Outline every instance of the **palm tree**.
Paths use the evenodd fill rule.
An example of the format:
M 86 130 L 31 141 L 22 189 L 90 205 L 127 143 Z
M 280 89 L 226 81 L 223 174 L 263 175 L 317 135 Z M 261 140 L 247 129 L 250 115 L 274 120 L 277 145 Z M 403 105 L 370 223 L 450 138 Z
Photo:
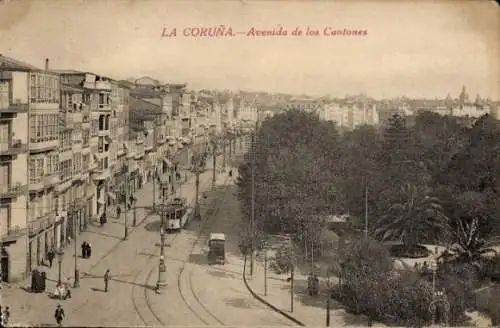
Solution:
M 481 256 L 487 253 L 497 253 L 495 249 L 491 248 L 489 242 L 484 238 L 482 238 L 480 231 L 480 217 L 474 217 L 469 223 L 464 220 L 458 220 L 456 231 L 454 232 L 455 242 L 450 249 L 455 255 L 457 260 L 469 263 L 475 262 L 481 258 Z
M 429 195 L 426 188 L 416 186 L 412 184 L 404 184 L 400 191 L 401 201 L 390 206 L 377 224 L 378 226 L 375 230 L 375 235 L 381 237 L 382 240 L 399 240 L 410 249 L 414 248 L 425 237 L 431 236 L 435 238 L 443 237 L 447 237 L 450 230 L 449 219 L 443 214 L 443 210 L 438 199 Z

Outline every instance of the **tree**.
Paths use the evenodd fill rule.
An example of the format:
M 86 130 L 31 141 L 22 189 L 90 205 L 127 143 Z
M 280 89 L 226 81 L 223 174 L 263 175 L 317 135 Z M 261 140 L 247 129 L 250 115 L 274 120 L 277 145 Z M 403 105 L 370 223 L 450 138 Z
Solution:
M 321 121 L 314 114 L 293 110 L 275 116 L 263 122 L 260 126 L 256 134 L 255 144 L 245 157 L 245 163 L 239 167 L 240 177 L 238 181 L 239 195 L 245 217 L 249 219 L 251 215 L 252 187 L 252 172 L 254 177 L 255 203 L 255 218 L 266 233 L 288 232 L 295 233 L 300 229 L 304 221 L 308 221 L 314 215 L 333 212 L 338 208 L 337 193 L 335 188 L 338 177 L 337 167 L 333 161 L 339 156 L 337 150 L 338 134 L 334 125 Z
M 278 274 L 286 274 L 291 272 L 295 264 L 295 256 L 294 251 L 292 246 L 287 244 L 281 246 L 277 251 L 275 257 L 271 258 L 270 265 L 271 269 Z
M 384 240 L 396 239 L 402 241 L 411 250 L 420 242 L 429 237 L 436 239 L 440 237 L 447 237 L 450 232 L 449 220 L 444 214 L 438 199 L 429 195 L 428 190 L 409 184 L 405 184 L 401 189 L 399 195 L 401 200 L 393 204 L 385 211 L 385 215 L 377 222 L 377 227 L 375 230 L 375 235 L 380 237 Z

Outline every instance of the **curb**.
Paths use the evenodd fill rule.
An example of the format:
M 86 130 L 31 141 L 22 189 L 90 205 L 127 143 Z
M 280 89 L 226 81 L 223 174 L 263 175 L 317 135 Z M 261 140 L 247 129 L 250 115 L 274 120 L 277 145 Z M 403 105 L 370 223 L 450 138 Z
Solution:
M 268 302 L 260 296 L 255 293 L 250 287 L 247 281 L 246 276 L 246 258 L 245 256 L 243 271 L 243 280 L 246 287 L 253 297 L 274 311 L 282 315 L 296 324 L 300 326 L 306 326 L 306 325 L 294 317 L 287 313 L 279 309 L 275 306 Z

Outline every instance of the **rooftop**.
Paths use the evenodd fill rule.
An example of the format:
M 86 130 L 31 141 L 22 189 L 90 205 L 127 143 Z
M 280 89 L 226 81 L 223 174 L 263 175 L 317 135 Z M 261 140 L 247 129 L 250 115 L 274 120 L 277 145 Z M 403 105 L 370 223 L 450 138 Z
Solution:
M 40 68 L 34 66 L 24 62 L 8 57 L 4 56 L 5 55 L 0 54 L 0 67 L 5 68 L 15 69 L 30 70 L 40 70 Z

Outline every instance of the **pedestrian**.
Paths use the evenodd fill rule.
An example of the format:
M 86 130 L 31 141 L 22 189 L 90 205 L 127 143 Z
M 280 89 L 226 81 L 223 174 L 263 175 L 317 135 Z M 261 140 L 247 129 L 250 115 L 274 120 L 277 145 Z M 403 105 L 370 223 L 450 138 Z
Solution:
M 82 258 L 86 258 L 86 243 L 84 240 L 81 245 L 81 250 Z
M 108 292 L 108 288 L 109 280 L 111 279 L 110 275 L 110 271 L 111 270 L 107 269 L 104 276 L 105 292 Z
M 71 298 L 71 289 L 70 278 L 68 277 L 64 287 L 65 287 L 65 294 L 63 298 L 65 301 L 67 298 Z
M 1 319 L 2 323 L 3 326 L 7 326 L 10 316 L 10 310 L 8 305 L 2 313 Z
M 59 327 L 62 326 L 62 322 L 65 317 L 65 314 L 63 309 L 59 303 L 56 308 L 54 316 Z
M 53 248 L 51 248 L 48 253 L 49 266 L 51 269 L 53 261 L 55 257 L 55 252 Z
M 118 206 L 116 210 L 117 215 L 117 219 L 119 219 L 121 214 L 121 208 Z
M 90 258 L 91 256 L 92 249 L 91 244 L 87 242 L 87 258 Z

